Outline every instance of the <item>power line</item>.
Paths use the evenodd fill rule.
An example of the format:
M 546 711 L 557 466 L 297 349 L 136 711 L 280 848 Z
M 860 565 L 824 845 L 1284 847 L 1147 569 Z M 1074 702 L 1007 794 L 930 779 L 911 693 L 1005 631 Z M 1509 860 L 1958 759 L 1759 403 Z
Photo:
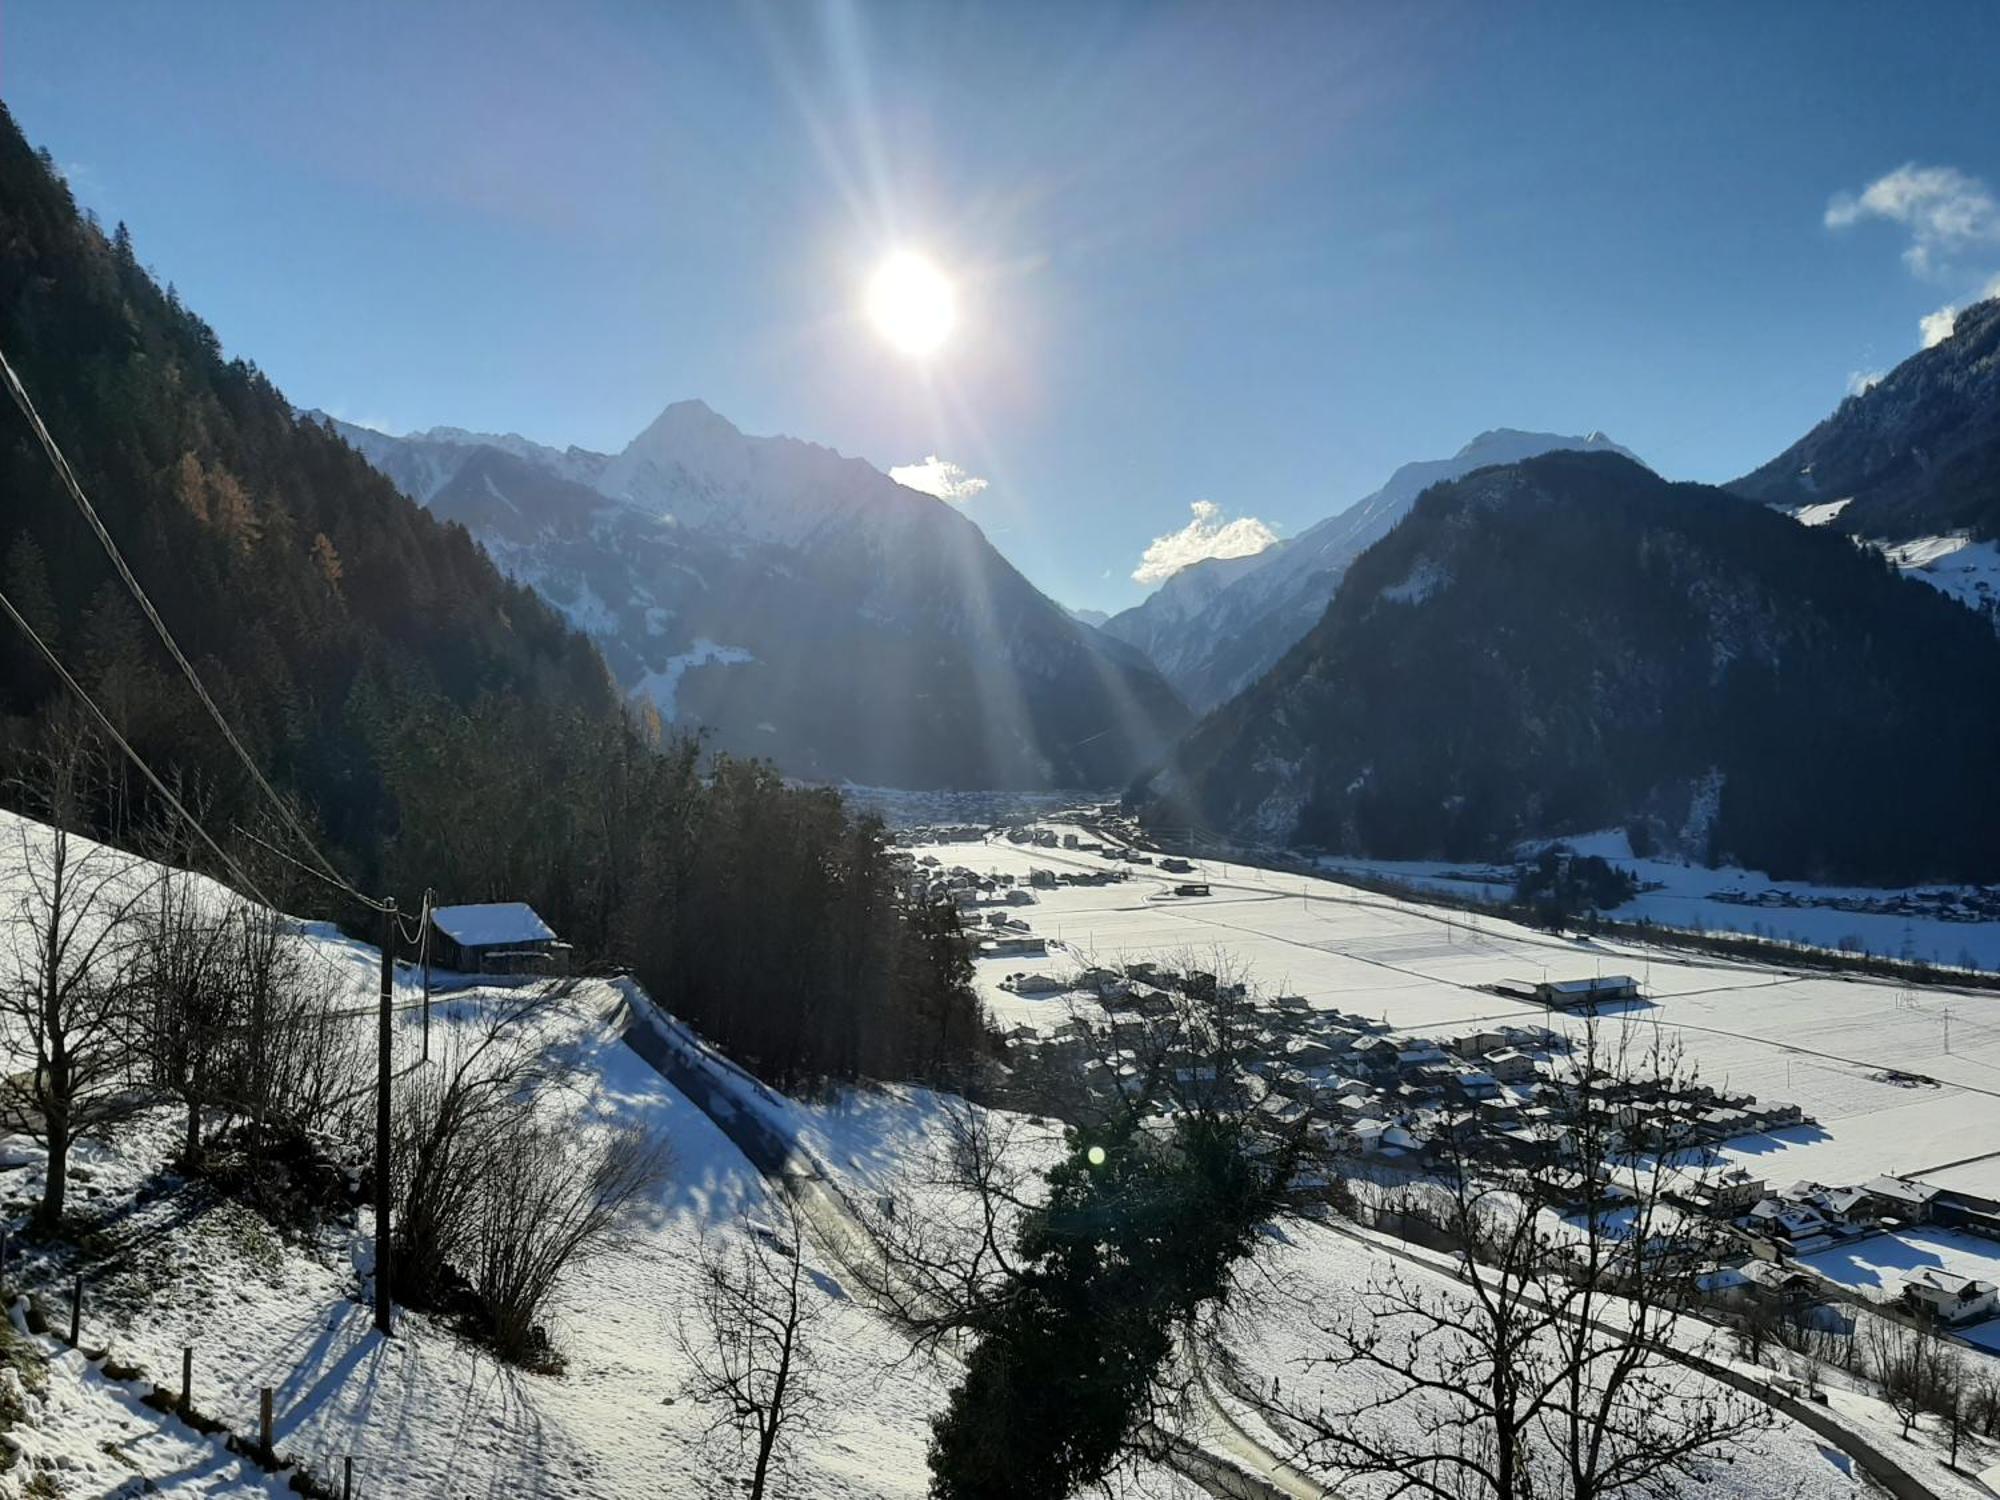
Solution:
M 275 904 L 209 833 L 128 742 L 108 717 L 63 665 L 52 650 L 4 594 L 0 591 L 0 608 L 24 632 L 59 678 L 90 712 L 101 728 L 125 754 L 173 810 L 189 825 L 230 872 L 269 909 L 276 910 Z
M 387 909 L 386 903 L 367 896 L 348 883 L 319 849 L 292 809 L 267 780 L 227 720 L 125 560 L 35 406 L 11 363 L 0 349 L 0 371 L 15 402 L 30 425 L 61 482 L 99 540 L 120 577 L 241 763 L 304 847 L 313 855 L 329 879 L 356 899 L 380 912 Z

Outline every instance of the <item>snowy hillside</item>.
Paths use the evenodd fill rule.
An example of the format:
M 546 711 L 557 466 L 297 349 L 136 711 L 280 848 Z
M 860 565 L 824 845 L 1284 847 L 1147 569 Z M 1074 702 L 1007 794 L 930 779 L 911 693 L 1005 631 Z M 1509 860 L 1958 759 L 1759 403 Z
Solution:
M 1010 788 L 1117 785 L 1161 752 L 1188 720 L 1184 706 L 1137 652 L 1081 623 L 1032 587 L 955 507 L 900 485 L 865 463 L 792 438 L 746 436 L 699 401 L 675 403 L 619 454 L 606 456 L 442 428 L 400 439 L 341 424 L 338 429 L 386 475 L 441 517 L 462 522 L 511 576 L 528 584 L 597 642 L 620 685 L 676 725 L 709 730 L 718 749 L 770 758 L 797 777 L 913 787 Z
M 705 1250 L 779 1242 L 804 1258 L 825 1420 L 799 1440 L 794 1492 L 835 1497 L 924 1495 L 928 1423 L 956 1374 L 952 1352 L 920 1356 L 856 1278 L 882 1213 L 957 1213 L 938 1170 L 968 1105 L 921 1089 L 847 1090 L 812 1104 L 774 1094 L 713 1053 L 626 981 L 578 981 L 541 992 L 445 980 L 432 1014 L 432 1064 L 419 1062 L 423 1021 L 413 973 L 398 972 L 395 1001 L 399 1088 L 413 1088 L 506 1012 L 553 1082 L 540 1107 L 583 1138 L 635 1127 L 671 1152 L 670 1169 L 622 1236 L 565 1283 L 548 1326 L 561 1367 L 540 1373 L 499 1365 L 443 1319 L 403 1312 L 393 1341 L 373 1332 L 364 1293 L 374 1254 L 366 1207 L 306 1227 L 279 1223 L 170 1169 L 178 1129 L 170 1111 L 152 1109 L 83 1148 L 79 1178 L 93 1231 L 86 1247 L 17 1249 L 11 1270 L 50 1308 L 84 1274 L 83 1359 L 51 1337 L 20 1335 L 9 1356 L 25 1396 L 7 1441 L 25 1465 L 0 1476 L 0 1493 L 15 1494 L 21 1477 L 53 1473 L 78 1500 L 132 1493 L 244 1497 L 281 1493 L 279 1481 L 198 1431 L 141 1403 L 149 1380 L 173 1388 L 183 1347 L 193 1348 L 195 1409 L 239 1432 L 254 1431 L 259 1390 L 273 1391 L 277 1453 L 325 1484 L 352 1458 L 359 1494 L 440 1497 L 479 1493 L 700 1500 L 719 1492 L 706 1412 L 685 1394 L 691 1366 L 684 1342 Z M 1169 903 L 1104 888 L 1053 895 L 1039 921 L 1064 924 L 1071 954 L 1138 956 L 1216 941 L 1320 1003 L 1383 1005 L 1402 1023 L 1442 1030 L 1497 1003 L 1476 981 L 1557 957 L 1567 945 L 1509 929 L 1454 937 L 1449 917 L 1310 880 L 1299 902 L 1271 888 L 1263 872 L 1214 865 L 1209 922 Z M 1110 1493 L 1133 1500 L 1322 1496 L 1320 1485 L 1280 1459 L 1289 1441 L 1244 1400 L 1271 1380 L 1329 1399 L 1342 1389 L 1322 1368 L 1298 1386 L 1316 1324 L 1398 1263 L 1450 1296 L 1451 1281 L 1390 1244 L 1297 1224 L 1274 1236 L 1254 1295 L 1224 1329 L 1230 1355 L 1185 1417 L 1170 1466 L 1145 1461 L 1117 1477 Z M 1859 1493 L 1853 1458 L 1783 1420 L 1713 1472 L 1708 1494 L 1843 1499 Z M 1739 975 L 1719 1002 L 1712 971 L 1688 965 L 1660 985 L 1694 1021 L 1733 1004 L 1744 1034 L 1690 1028 L 1721 1065 L 1745 1072 L 1778 1008 L 1742 1011 L 1759 980 Z M 372 1036 L 376 954 L 325 929 L 296 932 L 329 1010 L 347 1017 L 363 1054 Z M 1859 1111 L 1834 1128 L 1853 1165 L 1911 1159 L 1865 1146 L 1871 1092 L 1837 1060 L 1802 1061 L 1797 1086 L 1822 1115 L 1836 1093 Z M 991 1115 L 1011 1160 L 1032 1173 L 1055 1157 L 1052 1127 L 1041 1121 Z M 994 866 L 1082 862 L 1072 854 L 949 845 L 936 852 Z M 1889 1421 L 1877 1402 L 1846 1396 L 1840 1431 L 1869 1434 Z M 6 1143 L 17 1192 L 34 1188 L 41 1158 L 19 1139 Z M 1009 998 L 1037 1029 L 1061 1023 L 1064 1007 Z M 778 1178 L 805 1209 L 806 1238 L 791 1242 Z M 35 825 L 0 817 L 0 849 L 44 836 Z M 1970 1495 L 1922 1458 L 1940 1496 Z M 1974 1032 L 1958 1072 L 1986 1045 Z M 18 889 L 18 860 L 0 882 Z
M 1491 465 L 1509 463 L 1559 449 L 1630 453 L 1600 433 L 1579 437 L 1498 428 L 1478 435 L 1450 458 L 1409 463 L 1400 467 L 1380 489 L 1291 539 L 1246 558 L 1201 562 L 1173 576 L 1143 603 L 1114 616 L 1104 629 L 1142 649 L 1198 713 L 1214 708 L 1261 676 L 1319 620 L 1349 564 L 1397 524 L 1424 489 Z

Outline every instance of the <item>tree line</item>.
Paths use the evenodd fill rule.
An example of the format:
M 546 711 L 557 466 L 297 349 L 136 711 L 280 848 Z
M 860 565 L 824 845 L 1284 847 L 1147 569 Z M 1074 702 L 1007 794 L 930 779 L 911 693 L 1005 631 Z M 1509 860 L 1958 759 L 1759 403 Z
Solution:
M 428 888 L 445 901 L 528 900 L 587 961 L 630 965 L 665 1003 L 775 1081 L 948 1075 L 976 1057 L 983 1039 L 955 914 L 908 905 L 879 823 L 853 816 L 833 793 L 790 787 L 768 767 L 716 756 L 625 709 L 594 647 L 531 592 L 506 580 L 468 534 L 403 497 L 325 424 L 300 418 L 254 364 L 224 357 L 215 333 L 141 265 L 126 231 L 102 232 L 0 108 L 0 339 L 138 578 L 254 759 L 350 881 L 417 911 Z M 257 842 L 270 812 L 111 568 L 24 422 L 0 423 L 0 481 L 11 502 L 0 528 L 0 587 L 149 765 L 200 794 L 202 820 L 281 907 L 343 918 L 373 942 L 378 921 Z M 0 631 L 0 782 L 11 807 L 69 699 L 31 642 Z M 166 816 L 142 778 L 114 758 L 101 787 L 72 810 L 76 829 L 110 837 Z M 274 834 L 295 861 L 306 851 Z

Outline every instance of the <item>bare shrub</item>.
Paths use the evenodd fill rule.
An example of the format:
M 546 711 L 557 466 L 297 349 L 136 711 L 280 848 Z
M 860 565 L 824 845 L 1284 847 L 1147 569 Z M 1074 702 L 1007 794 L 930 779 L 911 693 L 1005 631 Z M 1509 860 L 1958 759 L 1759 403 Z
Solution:
M 573 1128 L 548 1122 L 523 1112 L 509 1118 L 493 1144 L 498 1148 L 479 1174 L 473 1206 L 470 1272 L 496 1351 L 523 1364 L 548 1358 L 551 1346 L 539 1323 L 547 1302 L 568 1270 L 617 1247 L 635 1205 L 662 1181 L 667 1164 L 663 1147 L 636 1126 L 594 1141 L 578 1142 Z

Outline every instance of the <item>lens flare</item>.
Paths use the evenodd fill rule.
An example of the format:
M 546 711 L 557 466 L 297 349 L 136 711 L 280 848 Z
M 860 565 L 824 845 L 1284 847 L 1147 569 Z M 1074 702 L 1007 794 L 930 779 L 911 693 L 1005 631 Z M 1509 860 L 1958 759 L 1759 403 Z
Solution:
M 957 298 L 951 282 L 933 262 L 916 252 L 899 251 L 880 265 L 869 281 L 866 304 L 869 319 L 890 345 L 909 357 L 920 358 L 934 354 L 948 338 L 957 321 Z

